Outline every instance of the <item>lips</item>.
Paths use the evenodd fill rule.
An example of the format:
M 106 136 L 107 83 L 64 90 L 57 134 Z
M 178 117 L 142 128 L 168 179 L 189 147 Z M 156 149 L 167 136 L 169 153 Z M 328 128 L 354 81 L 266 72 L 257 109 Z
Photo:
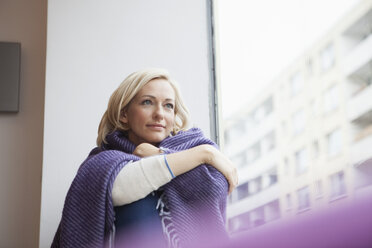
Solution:
M 165 126 L 161 124 L 150 124 L 146 125 L 147 127 L 154 128 L 160 128 L 158 129 L 162 128 L 165 128 Z

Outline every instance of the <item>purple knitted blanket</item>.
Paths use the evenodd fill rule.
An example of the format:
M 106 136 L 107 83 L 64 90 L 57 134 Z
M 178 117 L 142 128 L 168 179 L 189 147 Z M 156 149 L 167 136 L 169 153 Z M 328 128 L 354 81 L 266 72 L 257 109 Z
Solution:
M 115 215 L 111 195 L 112 185 L 119 171 L 130 161 L 135 161 L 141 158 L 132 154 L 136 146 L 126 139 L 122 133 L 117 131 L 107 136 L 108 144 L 101 148 L 94 148 L 86 160 L 82 163 L 66 197 L 61 221 L 51 247 L 104 247 L 113 229 Z M 190 171 L 175 178 L 170 182 L 162 187 L 166 198 L 169 211 L 177 234 L 180 240 L 180 247 L 188 247 L 195 243 L 206 239 L 209 234 L 218 235 L 217 237 L 227 237 L 225 225 L 226 200 L 228 189 L 228 184 L 224 176 L 210 165 L 201 165 Z M 164 148 L 170 153 L 180 151 L 203 144 L 215 145 L 212 141 L 204 137 L 200 129 L 194 128 L 187 131 L 183 131 L 174 136 L 167 138 L 161 142 L 160 146 Z

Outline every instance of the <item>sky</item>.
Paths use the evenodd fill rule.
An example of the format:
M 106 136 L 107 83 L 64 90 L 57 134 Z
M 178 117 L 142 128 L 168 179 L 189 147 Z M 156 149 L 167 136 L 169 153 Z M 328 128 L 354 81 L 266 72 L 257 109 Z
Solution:
M 361 0 L 240 0 L 216 0 L 217 9 L 218 49 L 218 55 L 220 68 L 222 115 L 225 120 L 247 103 L 251 102 L 255 95 L 261 91 L 288 65 L 298 57 L 321 37 Z

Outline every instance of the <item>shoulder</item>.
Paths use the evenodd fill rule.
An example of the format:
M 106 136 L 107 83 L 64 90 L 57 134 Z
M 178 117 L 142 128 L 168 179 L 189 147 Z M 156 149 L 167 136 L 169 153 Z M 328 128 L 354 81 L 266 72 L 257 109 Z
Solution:
M 162 141 L 160 145 L 161 147 L 170 148 L 178 150 L 182 150 L 191 148 L 192 147 L 204 144 L 216 145 L 213 141 L 206 137 L 205 136 L 200 128 L 199 128 L 194 127 L 184 131 L 179 131 L 176 135 L 169 137 Z
M 138 157 L 132 154 L 129 154 L 119 150 L 107 150 L 101 147 L 94 147 L 96 148 L 92 149 L 87 158 L 85 162 L 91 163 L 98 162 L 102 163 L 106 162 L 110 162 L 118 160 L 122 161 L 123 160 L 138 160 Z
M 198 137 L 198 136 L 202 137 L 206 137 L 205 136 L 203 132 L 200 128 L 196 127 L 192 127 L 192 128 L 186 130 L 182 130 L 180 131 L 175 135 L 173 136 L 188 136 L 192 137 L 194 136 Z

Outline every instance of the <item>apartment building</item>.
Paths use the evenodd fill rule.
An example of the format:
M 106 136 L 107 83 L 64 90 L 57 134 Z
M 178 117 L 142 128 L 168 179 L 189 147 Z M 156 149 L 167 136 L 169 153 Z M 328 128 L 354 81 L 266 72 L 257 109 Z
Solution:
M 238 167 L 240 180 L 238 188 L 230 195 L 227 213 L 229 221 L 228 226 L 231 233 L 237 233 L 279 219 L 293 216 L 324 207 L 330 207 L 341 202 L 347 202 L 366 194 L 372 194 L 372 128 L 372 1 L 366 0 L 361 2 L 353 9 L 323 37 L 289 66 L 262 92 L 246 106 L 225 122 L 225 151 Z

